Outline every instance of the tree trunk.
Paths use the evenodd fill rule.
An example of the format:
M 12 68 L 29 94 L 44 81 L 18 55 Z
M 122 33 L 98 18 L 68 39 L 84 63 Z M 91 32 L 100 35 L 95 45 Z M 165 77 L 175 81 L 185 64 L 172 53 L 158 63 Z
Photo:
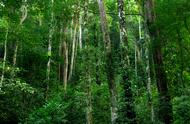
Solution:
M 89 54 L 90 53 L 89 48 L 89 34 L 88 30 L 86 30 L 86 33 L 85 30 L 86 29 L 88 29 L 87 25 L 88 19 L 88 12 L 89 0 L 85 0 L 83 11 L 84 11 L 83 22 L 83 30 L 81 29 L 78 30 L 81 32 L 83 32 L 84 35 L 83 42 L 85 42 L 84 48 L 86 52 L 87 51 L 85 55 L 82 55 L 82 59 L 84 64 L 85 64 L 85 73 L 84 71 L 86 87 L 85 89 L 86 97 L 86 123 L 89 124 L 93 124 L 92 106 L 92 91 L 91 89 L 92 85 L 91 87 L 92 82 L 91 75 L 92 70 L 91 69 L 91 62 L 90 60 L 91 58 Z M 82 36 L 81 39 L 80 39 L 80 37 L 79 37 L 79 45 L 82 39 Z M 82 48 L 82 43 L 81 46 L 80 48 Z
M 126 29 L 125 13 L 124 8 L 124 0 L 118 0 L 118 12 L 120 28 L 120 31 L 121 55 L 122 58 L 121 58 L 123 70 L 122 72 L 123 82 L 124 94 L 125 98 L 124 99 L 125 105 L 124 109 L 125 109 L 124 115 L 126 119 L 125 120 L 126 122 L 124 123 L 135 124 L 136 122 L 136 114 L 134 110 L 134 102 L 131 88 L 130 73 L 129 71 L 130 67 L 129 59 L 128 54 L 128 39 Z M 136 67 L 135 65 L 136 69 L 137 69 L 137 64 Z M 136 51 L 134 52 L 136 53 Z M 134 55 L 136 56 L 136 54 Z
M 179 59 L 180 67 L 180 82 L 179 87 L 183 88 L 182 89 L 181 93 L 182 92 L 183 94 L 185 86 L 184 81 L 183 73 L 184 69 L 184 62 L 183 64 L 184 59 L 183 54 L 184 56 L 183 51 L 183 47 L 182 40 L 183 42 L 181 34 L 179 29 L 177 29 L 177 33 L 178 41 L 177 41 L 179 48 L 180 52 L 179 50 L 180 61 Z
M 110 96 L 111 108 L 111 123 L 114 124 L 116 123 L 117 115 L 117 98 L 116 85 L 114 79 L 114 72 L 112 59 L 114 58 L 112 58 L 111 43 L 110 37 L 109 35 L 107 22 L 105 10 L 104 5 L 104 1 L 102 0 L 97 0 L 98 2 L 100 14 L 101 21 L 101 25 L 103 34 L 103 38 L 105 43 L 105 47 L 106 61 L 107 77 L 109 89 Z
M 71 57 L 71 61 L 69 71 L 70 69 L 69 73 L 68 80 L 70 80 L 72 76 L 74 63 L 75 53 L 76 41 L 76 37 L 78 24 L 76 23 L 78 23 L 76 20 L 75 24 L 73 36 L 72 49 Z
M 63 77 L 62 76 L 62 71 L 63 73 L 62 67 L 63 63 L 62 65 L 62 59 L 60 59 L 64 56 L 62 55 L 63 53 L 63 47 L 62 49 L 63 45 L 63 28 L 61 23 L 60 28 L 60 35 L 59 48 L 59 58 L 60 58 L 59 62 L 58 73 L 58 77 L 59 81 L 62 81 Z
M 146 50 L 145 54 L 146 58 L 146 67 L 147 81 L 147 91 L 148 99 L 148 103 L 150 110 L 150 115 L 151 121 L 153 124 L 154 120 L 154 109 L 152 101 L 152 97 L 151 84 L 150 70 L 149 57 L 149 51 L 147 47 Z
M 49 89 L 50 75 L 51 67 L 51 58 L 52 54 L 51 56 L 52 52 L 52 40 L 54 29 L 53 23 L 54 19 L 54 14 L 53 10 L 54 0 L 51 0 L 51 16 L 50 27 L 49 34 L 48 49 L 48 53 L 47 51 L 48 56 L 47 71 L 47 76 L 46 74 L 47 78 L 46 76 L 47 80 L 46 78 L 47 83 L 46 90 L 46 98 L 47 100 L 47 96 Z
M 81 50 L 82 48 L 82 24 L 80 24 L 79 29 L 79 46 Z
M 13 66 L 16 66 L 17 58 L 18 46 L 18 41 L 16 41 L 14 52 L 13 59 Z
M 3 60 L 2 73 L 0 83 L 0 92 L 3 90 L 1 89 L 3 84 L 4 78 L 5 68 L 7 56 L 7 45 L 8 33 L 9 31 L 7 27 L 5 38 L 4 45 L 4 55 Z
M 88 78 L 87 83 L 87 99 L 86 103 L 87 101 L 87 107 L 86 116 L 87 120 L 86 118 L 87 121 L 87 124 L 92 124 L 92 101 L 91 86 L 91 79 L 89 70 L 88 68 L 87 76 L 87 80 Z
M 149 108 L 150 112 L 150 118 L 152 123 L 154 123 L 155 118 L 154 109 L 152 101 L 152 97 L 151 82 L 150 68 L 150 64 L 149 60 L 150 62 L 149 55 L 149 39 L 145 39 L 148 41 L 146 41 L 145 56 L 145 64 L 143 65 L 146 65 L 146 69 L 147 81 L 147 89 L 148 103 Z
M 159 111 L 158 113 L 160 121 L 164 122 L 166 124 L 171 124 L 173 119 L 172 115 L 172 106 L 170 102 L 171 99 L 170 96 L 168 89 L 167 83 L 168 83 L 166 75 L 164 68 L 163 60 L 162 56 L 161 47 L 161 42 L 158 40 L 157 39 L 159 36 L 159 31 L 156 27 L 152 27 L 155 22 L 156 16 L 154 12 L 154 1 L 152 0 L 147 0 L 145 3 L 144 7 L 145 11 L 145 16 L 149 30 L 151 38 L 152 38 L 153 52 L 153 58 L 155 66 L 156 77 L 157 85 L 159 96 Z
M 67 88 L 67 84 L 68 78 L 67 80 L 68 74 L 68 49 L 66 41 L 64 41 L 63 43 L 63 47 L 64 61 L 64 67 L 63 78 L 64 86 L 65 92 Z
M 98 55 L 97 51 L 96 53 L 95 51 L 95 55 L 96 69 L 95 73 L 96 83 L 97 85 L 101 85 L 101 82 L 99 72 L 100 74 L 99 69 L 99 60 L 100 62 Z M 98 50 L 99 45 L 98 40 L 97 36 L 98 38 L 98 33 L 96 24 L 94 24 L 94 40 L 95 48 Z
M 23 0 L 22 7 L 21 5 L 22 16 L 21 16 L 19 25 L 21 28 L 23 23 L 26 19 L 28 14 L 27 5 L 26 7 L 27 1 L 28 0 Z M 18 39 L 15 44 L 15 46 L 13 58 L 13 66 L 16 66 L 17 58 L 18 48 L 19 44 Z

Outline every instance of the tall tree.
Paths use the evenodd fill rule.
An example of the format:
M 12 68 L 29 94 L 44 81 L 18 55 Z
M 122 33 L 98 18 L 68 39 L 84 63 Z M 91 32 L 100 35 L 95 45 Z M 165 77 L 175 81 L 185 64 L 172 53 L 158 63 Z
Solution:
M 63 47 L 64 61 L 64 65 L 63 78 L 64 86 L 65 92 L 67 88 L 68 76 L 68 45 L 66 41 L 63 41 Z M 66 30 L 67 30 L 67 29 L 66 28 Z M 65 38 L 65 40 L 66 40 L 66 39 Z
M 104 0 L 97 0 L 98 2 L 100 15 L 102 31 L 103 33 L 103 37 L 105 44 L 105 49 L 106 61 L 107 77 L 109 89 L 110 96 L 111 108 L 111 123 L 114 124 L 116 123 L 117 115 L 118 117 L 117 110 L 117 92 L 114 76 L 113 61 L 112 54 L 111 41 L 110 39 L 108 26 L 107 22 L 105 9 L 104 4 Z
M 120 28 L 120 42 L 121 50 L 122 72 L 123 84 L 124 92 L 124 96 L 125 108 L 124 115 L 126 119 L 126 122 L 129 123 L 133 124 L 136 123 L 136 115 L 134 109 L 134 105 L 132 92 L 131 85 L 130 76 L 129 74 L 130 66 L 128 52 L 128 39 L 126 29 L 125 11 L 124 8 L 124 0 L 118 0 L 118 12 Z
M 88 15 L 89 11 L 89 0 L 85 0 L 84 2 L 85 2 L 84 6 L 83 10 L 84 8 L 84 12 L 83 21 L 84 19 L 83 25 L 83 29 L 85 29 L 80 31 L 85 31 L 84 36 L 85 34 L 84 43 L 85 41 L 85 45 L 84 49 L 86 50 L 86 54 L 84 57 L 84 55 L 82 56 L 85 64 L 85 76 L 86 92 L 87 96 L 86 97 L 86 106 L 87 104 L 86 113 L 86 120 L 87 124 L 93 124 L 93 120 L 92 107 L 92 76 L 91 78 L 92 72 L 91 60 L 90 49 L 90 42 L 89 37 L 90 32 L 88 30 L 88 23 L 89 13 Z M 81 47 L 82 49 L 82 44 L 80 45 Z M 82 41 L 78 40 L 80 41 L 79 43 Z M 85 30 L 86 28 L 86 32 Z
M 159 96 L 159 113 L 158 113 L 160 121 L 161 121 L 167 124 L 171 124 L 173 119 L 172 108 L 172 106 L 170 102 L 171 99 L 170 96 L 168 89 L 168 83 L 165 70 L 164 67 L 162 53 L 161 48 L 162 50 L 161 42 L 159 38 L 159 29 L 154 25 L 156 20 L 155 8 L 154 4 L 154 0 L 146 0 L 144 4 L 144 10 L 146 21 L 150 34 L 152 41 L 153 51 L 153 58 L 155 66 L 156 77 L 157 85 Z
M 67 26 L 63 31 L 63 26 L 61 23 L 60 28 L 60 34 L 59 49 L 59 56 L 60 60 L 63 60 L 64 58 L 64 62 L 60 61 L 59 62 L 59 73 L 58 78 L 59 76 L 59 81 L 63 81 L 63 85 L 66 92 L 67 87 L 68 75 L 68 46 L 66 33 L 68 30 Z
M 47 71 L 47 76 L 46 74 L 47 78 L 46 76 L 47 80 L 46 78 L 47 83 L 46 92 L 46 99 L 47 97 L 47 93 L 49 89 L 50 75 L 51 68 L 51 64 L 52 50 L 52 44 L 54 29 L 54 23 L 53 25 L 54 19 L 54 13 L 53 8 L 54 4 L 54 0 L 51 0 L 50 6 L 51 4 L 51 14 L 50 27 L 49 31 L 48 46 L 48 53 L 47 51 L 48 56 Z
M 4 46 L 4 53 L 3 62 L 2 71 L 0 83 L 0 92 L 3 90 L 1 89 L 3 84 L 4 78 L 5 69 L 7 57 L 7 43 L 9 30 L 7 26 L 5 37 Z
M 74 23 L 75 26 L 74 27 L 73 37 L 72 42 L 72 49 L 71 58 L 70 63 L 71 61 L 70 66 L 69 70 L 71 71 L 69 71 L 68 80 L 70 80 L 72 76 L 73 72 L 74 63 L 75 55 L 76 45 L 77 39 L 76 39 L 78 24 L 78 20 L 76 16 Z
M 152 81 L 151 83 L 152 80 L 151 75 L 150 60 L 151 60 L 150 57 L 150 38 L 147 37 L 147 29 L 145 28 L 144 38 L 146 42 L 145 45 L 146 49 L 145 47 L 145 60 L 144 65 L 147 67 L 145 67 L 147 78 L 147 86 L 146 84 L 147 88 L 148 104 L 149 109 L 150 113 L 150 118 L 152 123 L 156 122 L 155 121 L 155 114 L 153 105 L 152 90 L 152 83 L 151 85 Z
M 22 26 L 27 17 L 28 13 L 27 4 L 27 0 L 22 0 L 22 4 L 20 10 L 21 8 L 21 15 L 20 19 L 19 28 L 22 28 Z M 15 44 L 14 52 L 13 59 L 13 66 L 16 66 L 17 58 L 19 43 L 18 39 Z

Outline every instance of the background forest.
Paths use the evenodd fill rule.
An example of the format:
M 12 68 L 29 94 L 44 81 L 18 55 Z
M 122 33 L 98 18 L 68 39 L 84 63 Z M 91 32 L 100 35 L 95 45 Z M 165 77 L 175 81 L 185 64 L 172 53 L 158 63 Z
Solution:
M 190 124 L 190 35 L 190 0 L 0 0 L 0 124 L 66 124 Z

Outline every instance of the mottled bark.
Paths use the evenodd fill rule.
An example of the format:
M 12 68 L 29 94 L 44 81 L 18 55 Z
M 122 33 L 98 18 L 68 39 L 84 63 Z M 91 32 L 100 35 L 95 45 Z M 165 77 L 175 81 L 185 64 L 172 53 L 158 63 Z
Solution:
M 158 39 L 160 35 L 159 33 L 159 29 L 155 27 L 153 27 L 154 22 L 155 24 L 156 16 L 154 10 L 154 1 L 152 0 L 147 0 L 144 5 L 145 15 L 146 20 L 148 28 L 149 28 L 150 35 L 152 39 L 153 51 L 153 58 L 155 66 L 156 77 L 157 85 L 159 96 L 159 109 L 158 114 L 160 121 L 161 121 L 167 124 L 171 124 L 173 120 L 172 108 L 170 95 L 168 89 L 168 83 L 164 67 L 162 54 L 161 49 L 161 43 Z
M 98 55 L 97 51 L 96 53 L 95 51 L 95 55 L 96 67 L 95 77 L 96 79 L 96 84 L 101 85 L 101 82 L 99 72 L 100 74 L 99 69 L 99 60 L 100 62 Z M 94 24 L 94 40 L 95 48 L 98 49 L 99 45 L 97 37 L 98 37 L 98 33 L 96 24 Z
M 118 117 L 117 110 L 117 97 L 116 86 L 114 78 L 113 60 L 112 55 L 111 46 L 111 42 L 109 34 L 109 31 L 107 23 L 106 14 L 104 5 L 104 1 L 102 0 L 97 0 L 98 2 L 100 14 L 101 24 L 103 35 L 103 39 L 105 43 L 105 47 L 106 63 L 107 75 L 109 90 L 110 95 L 111 109 L 111 123 L 114 124 L 116 123 L 117 115 Z
M 136 123 L 136 114 L 134 110 L 134 103 L 133 96 L 131 88 L 130 73 L 129 71 L 130 67 L 128 52 L 128 39 L 126 29 L 125 11 L 124 10 L 124 0 L 118 0 L 118 12 L 120 28 L 120 40 L 121 46 L 120 44 L 121 54 L 122 59 L 121 57 L 122 64 L 121 64 L 123 69 L 122 72 L 123 83 L 122 83 L 124 90 L 124 103 L 125 101 L 124 109 L 125 109 L 124 113 L 123 113 L 126 119 L 125 118 L 125 123 L 134 124 Z M 136 69 L 137 69 L 137 64 L 135 65 Z M 136 59 L 136 55 L 135 53 L 135 57 Z M 136 54 L 136 51 L 135 52 Z
M 154 109 L 152 100 L 152 96 L 151 83 L 150 67 L 149 56 L 149 43 L 148 41 L 145 52 L 146 59 L 145 57 L 146 61 L 146 67 L 147 81 L 147 90 L 148 100 L 148 104 L 150 112 L 150 116 L 151 122 L 154 122 L 155 121 L 154 117 L 155 119 Z
M 86 90 L 87 96 L 86 101 L 87 105 L 86 116 L 87 120 L 86 118 L 87 122 L 87 124 L 93 124 L 92 113 L 92 100 L 91 85 L 91 81 L 90 70 L 89 69 L 85 69 L 87 70 L 86 74 L 87 78 L 87 82 L 86 80 L 87 84 Z M 87 67 L 89 67 L 88 65 Z

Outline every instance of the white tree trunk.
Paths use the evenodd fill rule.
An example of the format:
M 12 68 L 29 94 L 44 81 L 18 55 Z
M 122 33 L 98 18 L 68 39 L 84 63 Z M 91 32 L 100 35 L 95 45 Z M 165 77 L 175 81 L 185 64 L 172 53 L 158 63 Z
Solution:
M 76 39 L 77 29 L 78 25 L 76 20 L 74 31 L 73 37 L 72 48 L 71 58 L 70 69 L 69 73 L 68 80 L 70 80 L 72 76 L 74 63 L 75 53 Z
M 81 50 L 82 48 L 82 24 L 80 24 L 79 29 L 79 46 Z

